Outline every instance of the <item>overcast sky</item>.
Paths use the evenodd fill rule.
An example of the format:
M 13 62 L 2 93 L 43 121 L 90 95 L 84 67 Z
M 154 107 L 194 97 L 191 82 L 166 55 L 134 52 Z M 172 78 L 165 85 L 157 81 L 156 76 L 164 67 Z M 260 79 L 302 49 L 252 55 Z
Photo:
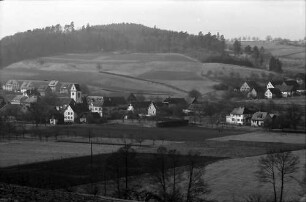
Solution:
M 215 1 L 209 0 L 182 0 L 178 1 L 162 0 L 122 0 L 102 1 L 86 0 L 88 1 L 68 0 L 61 1 L 51 0 L 34 1 L 30 0 L 9 0 L 0 2 L 0 38 L 31 29 L 44 27 L 57 24 L 69 24 L 72 20 L 77 28 L 88 23 L 92 25 L 118 23 L 125 22 L 142 24 L 151 27 L 155 26 L 162 29 L 178 31 L 185 31 L 196 35 L 199 31 L 224 34 L 226 38 L 232 38 L 242 36 L 257 36 L 263 39 L 268 35 L 285 38 L 296 39 L 302 39 L 305 35 L 305 0 L 282 0 L 276 1 L 256 0 L 219 0 Z

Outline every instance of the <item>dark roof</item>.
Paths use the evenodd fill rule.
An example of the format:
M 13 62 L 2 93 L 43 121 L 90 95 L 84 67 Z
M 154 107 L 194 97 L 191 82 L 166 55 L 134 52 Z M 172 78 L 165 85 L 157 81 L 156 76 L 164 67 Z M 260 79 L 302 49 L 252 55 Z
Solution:
M 261 121 L 265 120 L 266 116 L 267 118 L 268 113 L 266 112 L 257 112 L 253 114 L 251 119 L 254 120 Z
M 123 97 L 104 97 L 103 104 L 104 107 L 109 107 L 116 106 L 125 105 L 127 104 L 125 98 Z
M 71 104 L 69 103 L 74 102 L 74 100 L 69 97 L 58 97 L 56 104 L 56 106 L 61 106 Z
M 305 83 L 298 85 L 297 90 L 305 90 Z
M 83 112 L 78 116 L 81 118 L 86 117 L 86 118 L 90 116 L 96 119 L 99 119 L 100 117 L 99 113 L 95 112 Z
M 254 89 L 257 93 L 264 93 L 265 92 L 265 88 L 260 86 L 255 86 L 257 87 L 253 87 L 252 90 Z
M 294 86 L 290 85 L 277 85 L 276 88 L 280 90 L 282 92 L 290 92 L 294 90 Z
M 296 80 L 285 80 L 284 83 L 289 86 L 297 86 L 298 84 Z
M 159 109 L 165 106 L 165 103 L 161 102 L 151 102 L 155 107 L 155 108 Z
M 255 90 L 258 86 L 258 85 L 255 81 L 251 80 L 244 82 L 247 83 L 250 88 L 255 88 Z
M 77 103 L 73 102 L 68 105 L 72 108 L 72 110 L 78 114 L 85 112 L 88 112 L 89 111 L 87 105 L 84 103 Z
M 179 104 L 186 105 L 187 103 L 185 99 L 183 98 L 169 98 L 171 97 L 167 98 L 164 100 L 164 103 L 175 104 Z
M 281 91 L 277 88 L 269 88 L 269 90 L 270 90 L 272 94 L 277 95 L 281 95 Z
M 142 109 L 146 108 L 146 109 L 150 106 L 151 102 L 149 101 L 141 101 L 139 102 L 132 102 L 131 105 L 132 105 L 134 109 Z
M 230 113 L 233 114 L 237 115 L 248 114 L 252 114 L 253 112 L 247 108 L 245 107 L 237 107 L 239 108 L 234 108 L 232 112 Z
M 76 84 L 73 84 L 75 87 L 77 91 L 81 91 L 80 85 L 75 83 Z
M 281 80 L 273 80 L 275 81 L 270 81 L 270 82 L 273 86 L 280 85 L 284 82 Z

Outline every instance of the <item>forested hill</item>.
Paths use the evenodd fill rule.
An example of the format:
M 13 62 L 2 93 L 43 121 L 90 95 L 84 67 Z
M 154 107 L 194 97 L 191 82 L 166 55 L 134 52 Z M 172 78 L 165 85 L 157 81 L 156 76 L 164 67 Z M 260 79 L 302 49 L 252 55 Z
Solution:
M 12 63 L 26 59 L 30 59 L 38 57 L 65 53 L 78 52 L 113 51 L 123 51 L 121 50 L 140 52 L 177 52 L 181 53 L 188 52 L 201 52 L 205 50 L 217 53 L 223 52 L 225 45 L 224 35 L 201 34 L 201 32 L 197 35 L 192 35 L 185 32 L 180 32 L 170 31 L 152 28 L 137 24 L 130 24 L 126 23 L 94 26 L 87 25 L 78 30 L 74 28 L 74 22 L 64 26 L 58 25 L 52 26 L 39 29 L 29 30 L 25 32 L 18 33 L 12 36 L 7 36 L 0 41 L 0 69 Z

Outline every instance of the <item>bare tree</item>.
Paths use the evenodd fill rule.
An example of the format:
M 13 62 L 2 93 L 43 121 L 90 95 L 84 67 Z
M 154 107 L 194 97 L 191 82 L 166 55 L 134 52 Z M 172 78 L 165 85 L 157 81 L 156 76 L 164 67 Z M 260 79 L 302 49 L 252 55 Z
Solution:
M 292 179 L 292 174 L 296 172 L 298 168 L 299 161 L 299 157 L 295 155 L 294 155 L 290 152 L 284 152 L 274 153 L 270 152 L 265 156 L 260 158 L 258 163 L 258 167 L 259 169 L 256 173 L 257 178 L 262 182 L 272 184 L 273 188 L 274 198 L 274 202 L 277 202 L 277 185 L 281 184 L 280 185 L 279 202 L 283 202 L 283 194 L 285 186 L 285 182 L 287 182 Z
M 189 151 L 188 156 L 188 160 L 189 160 L 187 168 L 187 181 L 188 179 L 187 185 L 186 202 L 190 202 L 199 201 L 202 194 L 202 196 L 209 193 L 210 193 L 210 191 L 207 182 L 206 184 L 203 178 L 205 172 L 204 168 L 200 168 L 199 166 L 200 160 L 200 153 L 198 152 L 193 151 Z

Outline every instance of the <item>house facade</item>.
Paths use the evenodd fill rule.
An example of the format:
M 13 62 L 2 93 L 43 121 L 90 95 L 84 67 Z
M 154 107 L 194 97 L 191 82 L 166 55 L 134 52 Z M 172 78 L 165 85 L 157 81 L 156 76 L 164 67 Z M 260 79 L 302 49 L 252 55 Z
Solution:
M 82 103 L 82 93 L 80 87 L 80 85 L 78 84 L 72 84 L 71 89 L 70 87 L 70 91 L 71 99 L 72 99 L 77 103 Z
M 2 86 L 3 90 L 8 91 L 13 91 L 15 92 L 20 90 L 20 82 L 16 80 L 10 80 L 6 82 L 7 83 Z
M 232 112 L 227 116 L 226 117 L 226 123 L 230 124 L 239 125 L 248 125 L 250 123 L 252 115 L 252 112 L 248 109 L 244 107 L 237 107 L 239 108 L 234 108 Z
M 48 85 L 53 93 L 58 92 L 59 91 L 59 87 L 60 87 L 59 81 L 55 80 L 51 80 L 53 81 L 50 81 Z
M 253 88 L 257 88 L 258 86 L 256 82 L 254 81 L 247 81 L 243 83 L 240 88 L 240 92 L 250 92 Z
M 73 109 L 70 104 L 69 106 L 68 104 L 68 106 L 64 111 L 64 122 L 67 123 L 74 123 L 76 118 L 77 118 L 77 114 Z
M 271 99 L 276 98 L 280 98 L 282 95 L 281 91 L 277 88 L 270 88 L 266 90 L 264 96 L 265 94 L 265 98 Z
M 150 116 L 154 116 L 161 115 L 162 113 L 162 108 L 164 107 L 164 103 L 160 102 L 151 102 L 151 103 L 148 107 L 148 111 L 147 115 Z
M 266 87 L 266 89 L 275 88 L 276 88 L 277 85 L 280 85 L 284 82 L 282 81 L 278 80 L 280 81 L 269 81 Z

